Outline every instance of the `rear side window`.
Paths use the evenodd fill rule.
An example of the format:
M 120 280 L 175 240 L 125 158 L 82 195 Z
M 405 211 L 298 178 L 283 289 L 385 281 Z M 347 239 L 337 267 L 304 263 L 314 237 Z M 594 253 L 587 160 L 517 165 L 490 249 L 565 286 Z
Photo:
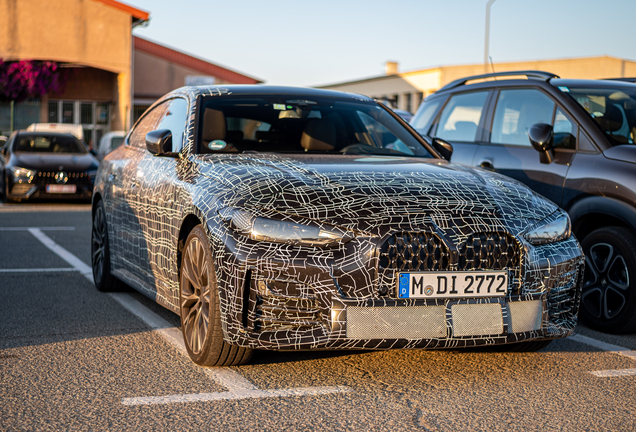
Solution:
M 514 89 L 512 90 L 502 90 L 498 97 L 492 127 L 491 142 L 499 144 L 512 144 L 530 146 L 528 131 L 536 123 L 552 124 L 552 117 L 554 112 L 555 104 L 550 98 L 538 90 L 530 89 Z M 565 124 L 561 122 L 560 127 L 567 128 Z
M 484 107 L 487 98 L 488 92 L 484 91 L 456 95 L 451 98 L 444 108 L 442 112 L 436 134 L 437 137 L 448 141 L 475 142 L 477 133 Z

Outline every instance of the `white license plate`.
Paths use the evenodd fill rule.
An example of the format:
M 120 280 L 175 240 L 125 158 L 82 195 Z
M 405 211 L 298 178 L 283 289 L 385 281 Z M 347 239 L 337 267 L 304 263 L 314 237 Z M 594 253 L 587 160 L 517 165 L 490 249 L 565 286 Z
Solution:
M 76 193 L 76 185 L 47 185 L 46 188 L 46 192 L 49 193 Z
M 398 273 L 398 298 L 464 298 L 487 297 L 497 297 L 506 295 L 508 284 L 508 276 L 507 271 L 481 271 L 477 272 L 424 272 Z

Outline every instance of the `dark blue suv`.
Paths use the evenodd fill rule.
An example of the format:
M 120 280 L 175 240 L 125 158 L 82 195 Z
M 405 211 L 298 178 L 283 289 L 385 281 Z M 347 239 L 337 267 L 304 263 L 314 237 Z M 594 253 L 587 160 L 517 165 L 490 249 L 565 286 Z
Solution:
M 621 334 L 636 329 L 636 84 L 612 80 L 585 80 L 561 79 L 553 74 L 540 71 L 520 71 L 473 76 L 454 81 L 427 98 L 419 108 L 411 123 L 418 132 L 431 140 L 436 148 L 454 162 L 483 168 L 515 178 L 567 210 L 586 256 L 586 273 L 581 305 L 581 315 L 594 329 Z

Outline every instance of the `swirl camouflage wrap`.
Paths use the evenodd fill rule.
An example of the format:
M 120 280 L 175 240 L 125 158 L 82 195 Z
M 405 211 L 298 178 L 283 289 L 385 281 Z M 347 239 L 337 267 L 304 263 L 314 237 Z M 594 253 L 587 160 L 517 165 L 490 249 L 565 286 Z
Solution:
M 194 361 L 201 364 L 239 364 L 247 361 L 251 349 L 339 349 L 441 348 L 504 344 L 538 350 L 549 340 L 569 335 L 576 324 L 584 259 L 577 240 L 570 234 L 569 219 L 561 209 L 514 180 L 482 170 L 448 163 L 426 142 L 392 112 L 364 96 L 320 90 L 262 86 L 229 86 L 225 87 L 185 87 L 168 94 L 152 106 L 129 133 L 125 144 L 107 156 L 98 170 L 93 201 L 93 263 L 97 288 L 107 291 L 123 281 L 181 316 L 186 345 Z

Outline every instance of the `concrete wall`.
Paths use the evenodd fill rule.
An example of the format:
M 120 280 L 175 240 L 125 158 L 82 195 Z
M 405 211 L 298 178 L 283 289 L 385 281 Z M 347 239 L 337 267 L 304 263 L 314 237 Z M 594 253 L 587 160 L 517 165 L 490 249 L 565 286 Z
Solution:
M 113 73 L 116 79 L 108 99 L 112 101 L 115 115 L 111 124 L 113 129 L 122 129 L 129 126 L 126 121 L 131 105 L 130 95 L 131 81 L 131 14 L 94 0 L 0 0 L 0 58 L 7 60 L 46 60 L 83 65 Z M 78 99 L 91 99 L 81 91 L 92 91 L 92 88 L 67 88 L 67 92 L 82 96 Z M 107 87 L 113 79 L 109 75 Z

